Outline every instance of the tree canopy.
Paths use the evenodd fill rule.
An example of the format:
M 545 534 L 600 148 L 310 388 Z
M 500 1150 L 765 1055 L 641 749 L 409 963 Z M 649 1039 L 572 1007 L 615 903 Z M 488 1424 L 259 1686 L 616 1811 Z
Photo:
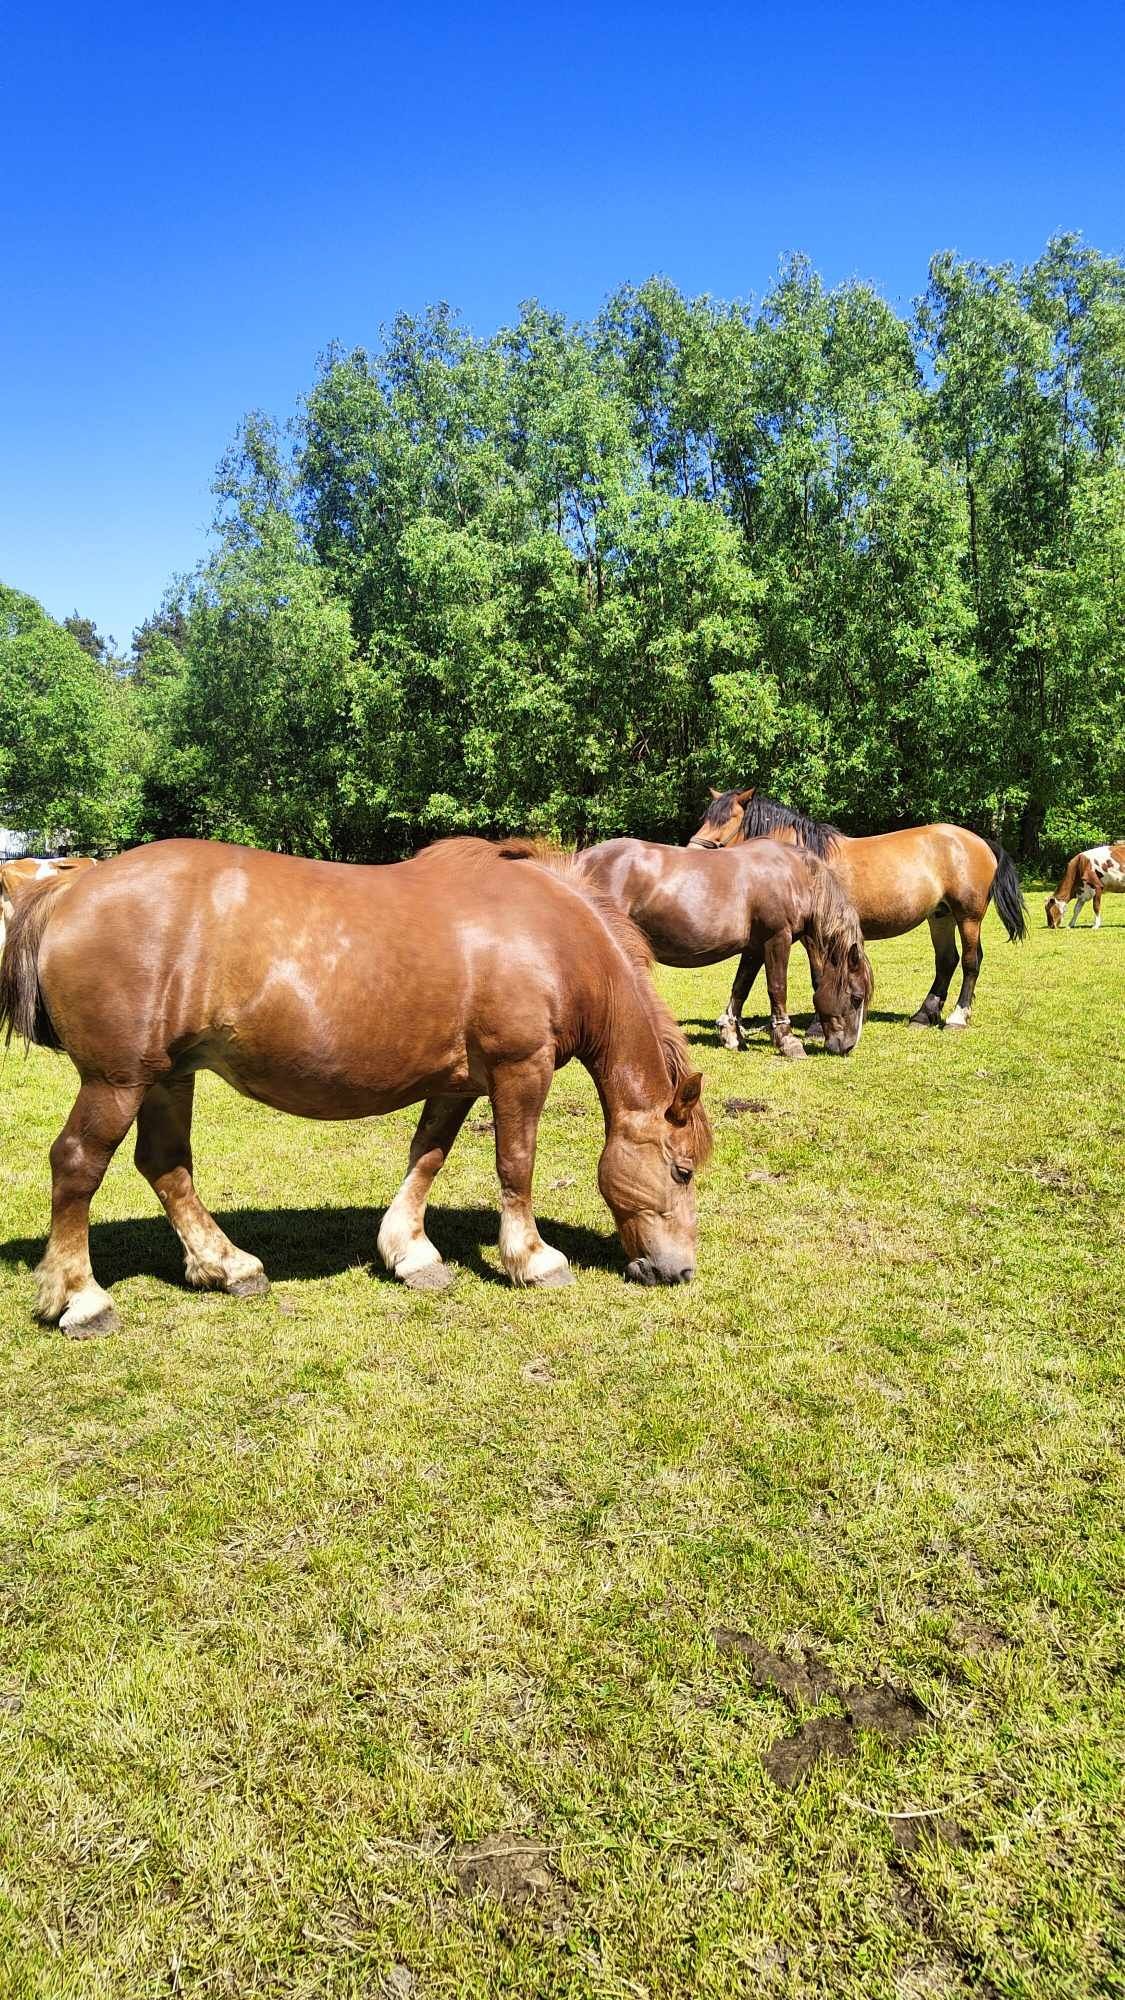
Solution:
M 939 256 L 909 321 L 859 281 L 828 291 L 805 259 L 790 258 L 757 306 L 686 297 L 664 278 L 624 287 L 584 326 L 531 301 L 512 325 L 479 339 L 445 306 L 394 321 L 377 349 L 329 350 L 288 429 L 253 413 L 219 470 L 216 551 L 136 636 L 132 660 L 117 673 L 98 654 L 97 633 L 36 625 L 43 661 L 58 661 L 58 699 L 18 633 L 0 641 L 4 688 L 24 675 L 48 742 L 104 704 L 115 720 L 86 755 L 118 762 L 118 837 L 191 830 L 342 857 L 395 855 L 443 832 L 526 829 L 578 840 L 623 831 L 677 838 L 695 818 L 706 784 L 754 783 L 856 832 L 944 816 L 997 832 L 1027 853 L 1122 833 L 1125 820 L 1125 265 L 1063 235 L 1023 272 Z M 0 750 L 9 818 L 78 806 L 28 743 L 31 707 Z M 90 796 L 106 796 L 98 763 Z

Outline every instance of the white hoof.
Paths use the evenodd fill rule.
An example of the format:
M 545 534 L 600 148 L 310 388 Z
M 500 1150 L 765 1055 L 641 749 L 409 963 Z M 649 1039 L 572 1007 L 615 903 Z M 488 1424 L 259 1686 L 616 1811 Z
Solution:
M 389 1209 L 378 1232 L 377 1250 L 386 1268 L 396 1277 L 404 1281 L 442 1263 L 441 1254 L 424 1234 L 409 1234 Z
M 561 1253 L 543 1243 L 525 1262 L 522 1271 L 510 1273 L 515 1283 L 530 1286 L 558 1287 L 572 1283 L 572 1275 L 567 1258 Z
M 120 1323 L 110 1295 L 94 1283 L 84 1288 L 72 1297 L 59 1321 L 60 1329 L 72 1338 L 83 1339 L 111 1333 L 119 1329 Z

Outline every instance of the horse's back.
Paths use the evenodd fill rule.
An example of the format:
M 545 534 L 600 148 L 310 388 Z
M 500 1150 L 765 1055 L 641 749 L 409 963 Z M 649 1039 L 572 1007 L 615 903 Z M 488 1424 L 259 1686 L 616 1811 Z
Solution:
M 444 842 L 407 862 L 375 866 L 337 864 L 206 842 L 173 841 L 129 851 L 76 885 L 45 930 L 39 962 L 40 986 L 59 1040 L 81 1067 L 154 1077 L 171 1070 L 212 1067 L 237 1087 L 284 1108 L 318 1116 L 363 1116 L 440 1088 L 468 1091 L 481 1082 L 480 1063 L 501 1052 L 522 1056 L 544 1045 L 567 1019 L 608 943 L 595 912 L 582 896 L 530 861 L 506 860 L 486 842 Z

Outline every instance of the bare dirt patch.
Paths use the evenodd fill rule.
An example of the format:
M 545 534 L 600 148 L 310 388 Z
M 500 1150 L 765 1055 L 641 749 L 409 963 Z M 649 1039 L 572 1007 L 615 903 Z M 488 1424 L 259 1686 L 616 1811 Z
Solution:
M 716 1627 L 712 1635 L 717 1652 L 723 1655 L 734 1655 L 747 1663 L 754 1686 L 760 1689 L 779 1692 L 794 1709 L 803 1706 L 812 1707 L 823 1693 L 832 1691 L 832 1680 L 826 1669 L 811 1655 L 807 1654 L 796 1660 L 762 1646 L 750 1634 L 730 1628 Z
M 513 1833 L 502 1833 L 461 1849 L 453 1856 L 453 1868 L 458 1887 L 463 1894 L 487 1893 L 510 1907 L 523 1907 L 530 1904 L 553 1905 L 559 1901 L 562 1886 L 550 1865 L 548 1848 L 542 1843 Z
M 840 1717 L 820 1717 L 813 1720 L 791 1735 L 775 1742 L 763 1757 L 764 1767 L 776 1785 L 784 1789 L 791 1789 L 819 1763 L 826 1761 L 846 1761 L 855 1755 L 858 1746 L 852 1725 Z

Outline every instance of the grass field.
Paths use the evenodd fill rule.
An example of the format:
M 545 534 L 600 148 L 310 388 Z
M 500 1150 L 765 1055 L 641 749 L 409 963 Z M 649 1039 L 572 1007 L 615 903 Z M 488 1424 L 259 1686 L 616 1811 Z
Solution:
M 46 1152 L 73 1094 L 65 1060 L 11 1051 L 0 1073 L 4 1222 L 0 1264 L 0 1987 L 3 2000 L 243 1996 L 797 1996 L 1092 1995 L 1125 1993 L 1125 1917 L 1116 1890 L 1122 1826 L 1122 1359 L 1125 899 L 1110 899 L 1102 932 L 1034 929 L 1020 950 L 990 916 L 974 1027 L 962 1036 L 904 1030 L 930 979 L 926 932 L 876 948 L 876 1009 L 854 1060 L 782 1064 L 760 1038 L 739 1056 L 713 1045 L 730 968 L 660 978 L 699 1049 L 718 1144 L 701 1186 L 698 1281 L 665 1294 L 630 1289 L 594 1177 L 601 1132 L 592 1085 L 576 1068 L 557 1079 L 542 1127 L 536 1186 L 540 1227 L 575 1263 L 570 1291 L 516 1295 L 499 1276 L 491 1140 L 468 1127 L 435 1191 L 429 1233 L 459 1268 L 447 1294 L 414 1295 L 370 1270 L 378 1212 L 400 1179 L 412 1117 L 317 1129 L 255 1108 L 203 1078 L 195 1120 L 199 1188 L 237 1242 L 265 1258 L 273 1294 L 244 1303 L 184 1290 L 175 1240 L 123 1148 L 97 1201 L 92 1256 L 124 1319 L 120 1335 L 76 1345 L 29 1317 L 46 1207 Z

